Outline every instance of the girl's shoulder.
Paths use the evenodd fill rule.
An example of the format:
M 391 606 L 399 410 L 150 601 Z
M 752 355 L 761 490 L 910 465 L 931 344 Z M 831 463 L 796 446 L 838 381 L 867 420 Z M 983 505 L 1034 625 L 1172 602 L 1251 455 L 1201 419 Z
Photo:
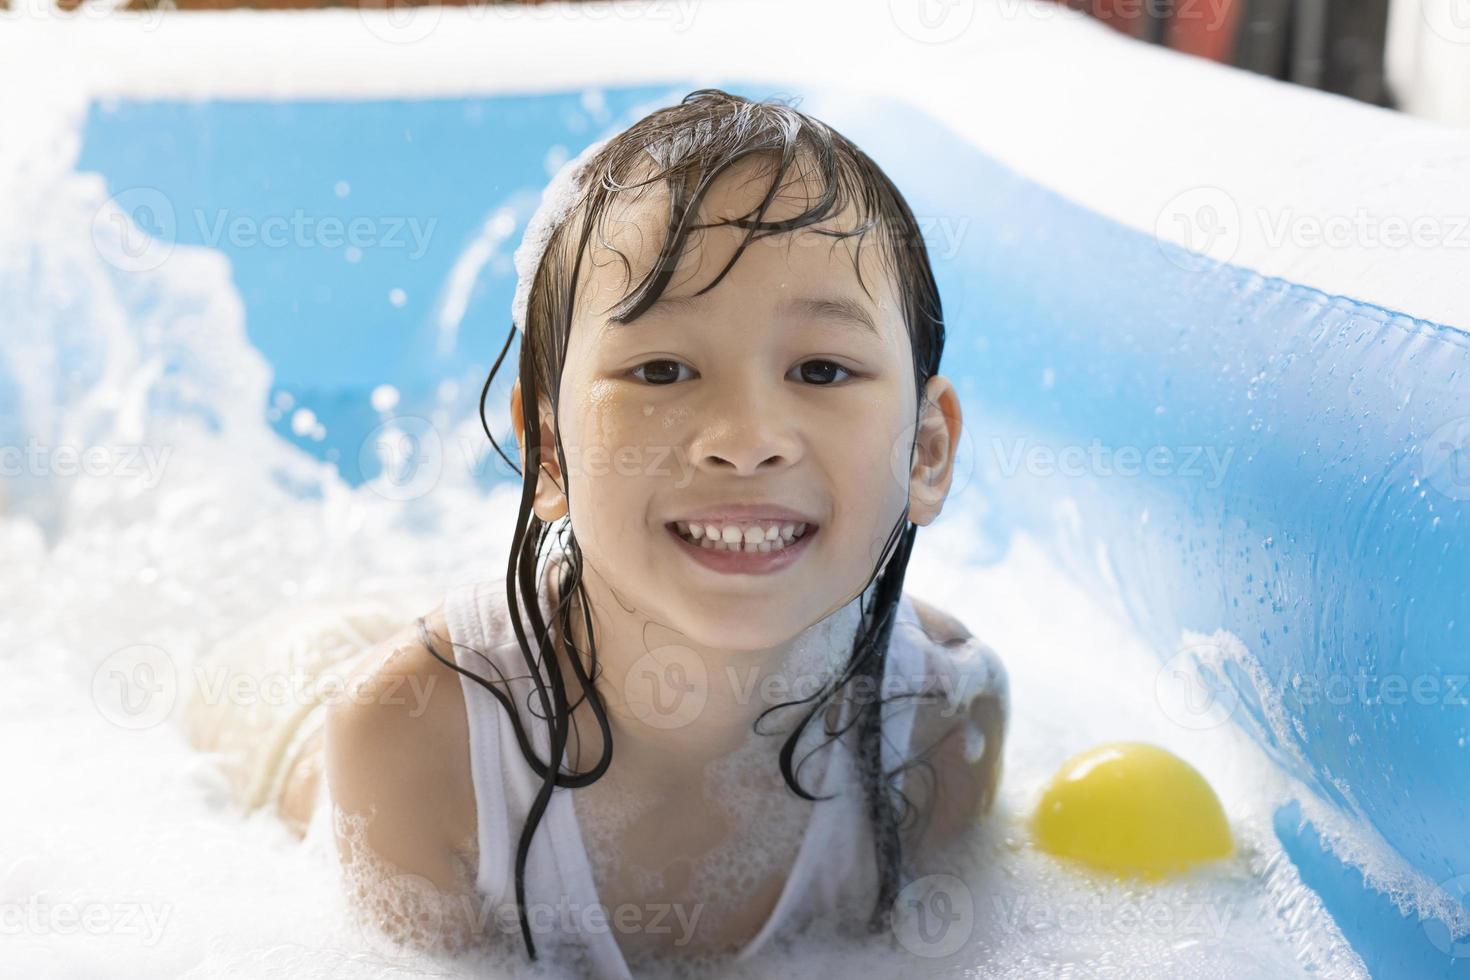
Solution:
M 330 707 L 327 722 L 326 774 L 332 803 L 340 813 L 360 815 L 367 823 L 364 837 L 375 856 L 397 867 L 409 869 L 448 889 L 459 885 L 466 866 L 466 847 L 474 845 L 475 813 L 471 789 L 466 711 L 457 672 L 443 661 L 450 658 L 447 626 L 442 604 L 416 620 L 372 646 L 344 683 L 345 695 Z
M 933 779 L 928 800 L 919 801 L 928 818 L 921 822 L 920 850 L 942 848 L 972 827 L 991 808 L 1001 776 L 1002 756 L 1009 714 L 1009 687 L 1006 669 L 995 649 L 977 638 L 955 617 L 931 604 L 906 595 L 912 605 L 913 619 L 901 618 L 894 628 L 908 630 L 908 691 L 920 694 L 911 731 L 909 758 L 932 766 Z
M 913 612 L 911 617 L 900 614 L 894 631 L 905 630 L 904 640 L 913 648 L 903 667 L 910 689 L 925 692 L 927 701 L 939 705 L 941 710 L 951 716 L 962 712 L 979 698 L 1007 703 L 1009 696 L 1008 676 L 999 654 L 987 643 L 975 637 L 961 621 L 946 611 L 908 593 L 903 594 Z

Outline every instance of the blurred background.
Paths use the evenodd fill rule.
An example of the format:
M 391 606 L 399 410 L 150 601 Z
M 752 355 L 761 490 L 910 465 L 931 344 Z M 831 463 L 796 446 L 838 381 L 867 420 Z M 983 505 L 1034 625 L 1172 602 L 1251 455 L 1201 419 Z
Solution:
M 1470 0 L 1053 0 L 1064 6 L 1085 12 L 1113 28 L 1138 39 L 1275 78 L 1453 124 L 1470 127 L 1470 7 Z M 101 0 L 99 5 L 129 9 L 292 9 L 334 7 L 387 8 L 418 5 L 412 0 L 132 0 Z M 442 6 L 537 5 L 545 0 L 442 0 Z M 936 17 L 952 6 L 972 4 L 974 0 L 929 0 Z M 18 9 L 39 0 L 0 0 L 0 9 Z M 88 0 L 58 0 L 56 8 L 74 11 Z

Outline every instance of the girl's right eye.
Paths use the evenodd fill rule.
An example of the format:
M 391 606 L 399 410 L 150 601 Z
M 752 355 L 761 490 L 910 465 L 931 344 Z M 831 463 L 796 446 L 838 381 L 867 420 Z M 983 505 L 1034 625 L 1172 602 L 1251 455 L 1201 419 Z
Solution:
M 647 375 L 639 379 L 651 384 L 656 385 L 666 385 L 679 381 L 678 370 L 687 366 L 676 361 L 664 359 L 645 362 L 632 369 L 631 373 L 636 377 L 638 371 L 647 369 Z

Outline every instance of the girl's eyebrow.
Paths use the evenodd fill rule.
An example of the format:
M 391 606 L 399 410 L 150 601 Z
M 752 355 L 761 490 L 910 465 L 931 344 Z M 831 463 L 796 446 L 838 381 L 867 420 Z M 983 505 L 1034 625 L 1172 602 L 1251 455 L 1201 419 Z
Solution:
M 879 331 L 866 306 L 851 297 L 841 296 L 837 297 L 790 297 L 777 306 L 779 311 L 795 316 L 833 321 L 863 328 L 878 337 Z
M 778 314 L 799 318 L 826 320 L 834 323 L 857 327 L 867 331 L 876 337 L 880 335 L 872 316 L 864 304 L 849 296 L 831 296 L 809 297 L 787 297 L 777 305 Z M 702 296 L 674 297 L 662 296 L 641 314 L 639 320 L 648 315 L 696 311 L 701 305 Z M 612 328 L 633 325 L 609 319 L 604 326 Z

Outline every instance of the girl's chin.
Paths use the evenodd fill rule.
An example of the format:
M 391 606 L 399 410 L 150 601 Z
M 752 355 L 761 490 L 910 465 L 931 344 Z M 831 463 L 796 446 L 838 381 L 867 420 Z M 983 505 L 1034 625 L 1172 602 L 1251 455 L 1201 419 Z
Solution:
M 782 647 L 790 643 L 810 625 L 797 616 L 792 622 L 769 620 L 753 625 L 748 609 L 732 604 L 730 612 L 721 616 L 706 603 L 682 610 L 671 625 L 679 633 L 681 642 L 693 647 L 727 653 L 733 656 L 732 663 L 738 663 L 741 654 L 757 654 Z

